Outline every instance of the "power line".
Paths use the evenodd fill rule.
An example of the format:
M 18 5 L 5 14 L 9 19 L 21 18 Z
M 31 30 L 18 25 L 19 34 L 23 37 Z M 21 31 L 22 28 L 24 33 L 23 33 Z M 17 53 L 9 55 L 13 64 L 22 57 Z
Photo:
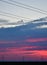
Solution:
M 47 13 L 45 13 L 40 11 L 34 10 L 30 8 L 23 6 L 11 3 L 7 1 L 1 0 L 0 1 L 1 1 L 5 3 L 17 6 L 22 8 L 27 9 L 31 11 L 33 11 L 43 14 L 47 15 Z
M 13 17 L 18 17 L 19 18 L 20 17 L 26 19 L 31 19 L 29 18 L 28 18 L 16 15 L 8 13 L 0 11 L 0 12 L 2 12 L 0 14 L 0 15 L 4 15 L 4 16 L 8 15 L 9 18 L 10 16 Z M 3 13 L 5 14 L 1 14 L 2 13 Z
M 8 1 L 10 1 L 21 5 L 32 8 L 43 12 L 47 13 L 47 11 L 34 7 L 31 5 L 24 4 L 16 1 L 10 0 Z
M 8 17 L 15 18 L 17 18 L 10 15 L 0 13 L 0 15 Z

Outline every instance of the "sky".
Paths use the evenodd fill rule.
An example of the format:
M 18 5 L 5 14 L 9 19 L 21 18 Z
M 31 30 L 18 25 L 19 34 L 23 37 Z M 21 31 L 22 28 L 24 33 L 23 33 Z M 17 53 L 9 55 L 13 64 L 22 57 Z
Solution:
M 9 61 L 7 60 L 11 61 L 9 60 L 14 61 L 47 61 L 47 17 L 46 16 L 47 12 L 46 13 L 45 15 L 31 10 L 29 10 L 19 7 L 15 6 L 18 4 L 16 3 L 14 4 L 17 4 L 13 6 L 13 5 L 2 2 L 2 1 L 6 1 L 10 3 L 13 3 L 11 2 L 12 0 L 0 0 L 0 61 L 6 61 L 4 60 Z M 13 0 L 14 1 L 15 1 L 25 4 L 38 8 L 43 10 L 47 11 L 47 8 L 46 5 L 47 7 L 47 0 Z M 36 19 L 37 19 L 35 22 L 31 23 L 31 22 L 28 24 L 24 26 L 16 27 L 15 29 L 15 27 L 20 21 L 20 23 L 24 23 L 25 21 L 25 23 L 30 21 L 35 19 Z M 15 15 L 24 17 L 26 18 L 17 17 L 13 17 L 13 15 Z M 11 13 L 9 14 L 8 14 L 5 16 L 4 17 L 5 14 L 6 13 Z M 9 15 L 11 14 L 14 14 L 10 16 Z M 7 27 L 12 27 L 10 28 L 6 28 Z M 5 27 L 5 28 L 1 28 L 1 27 Z M 6 12 L 4 13 L 1 12 Z M 38 19 L 41 18 L 43 19 Z M 43 18 L 44 16 L 45 18 Z M 14 28 L 12 28 L 13 26 Z
M 10 13 L 10 14 L 13 14 L 13 15 L 11 15 L 12 17 L 7 17 L 7 16 L 0 15 L 0 19 L 2 19 L 2 20 L 8 20 L 9 23 L 12 23 L 22 20 L 25 22 L 31 21 L 31 20 L 38 19 L 38 18 L 46 17 L 47 15 L 46 14 L 39 13 L 31 10 L 25 9 L 24 8 L 18 7 L 16 5 L 13 6 L 14 5 L 8 4 L 1 1 L 0 1 L 0 14 L 1 14 L 1 12 Z M 44 11 L 47 11 L 47 7 L 46 6 L 47 6 L 47 0 L 12 0 L 15 1 L 25 4 L 44 10 Z M 21 17 L 13 17 L 13 15 L 18 15 L 19 16 L 25 17 L 25 18 L 21 18 Z M 11 0 L 4 0 L 4 1 L 9 1 L 10 4 L 12 2 L 14 4 L 17 4 L 12 2 Z M 9 14 L 8 15 L 9 16 Z M 28 18 L 26 19 L 26 18 Z M 2 25 L 2 26 L 4 26 Z M 10 25 L 9 26 L 10 27 Z M 47 13 L 47 12 L 46 12 Z M 3 13 L 4 14 L 4 13 Z M 6 25 L 5 25 L 6 26 Z

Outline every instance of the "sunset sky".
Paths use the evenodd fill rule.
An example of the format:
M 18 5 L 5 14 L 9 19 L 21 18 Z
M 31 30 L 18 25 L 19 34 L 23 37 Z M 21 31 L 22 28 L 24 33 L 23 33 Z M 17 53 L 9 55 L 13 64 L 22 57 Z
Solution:
M 47 61 L 47 0 L 0 0 L 0 61 Z M 27 6 L 24 6 L 25 5 Z M 27 22 L 29 23 L 26 23 Z

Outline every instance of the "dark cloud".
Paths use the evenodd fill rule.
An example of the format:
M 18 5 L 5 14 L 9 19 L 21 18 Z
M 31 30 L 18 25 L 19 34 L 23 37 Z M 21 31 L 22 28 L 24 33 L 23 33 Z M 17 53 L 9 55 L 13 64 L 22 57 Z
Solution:
M 0 19 L 0 23 L 8 23 L 8 20 L 2 19 Z
M 0 19 L 0 25 L 8 23 L 8 20 L 2 19 Z
M 0 19 L 0 25 L 4 24 L 5 25 L 17 25 L 25 23 L 21 20 L 21 21 L 14 22 L 10 22 L 7 20 Z

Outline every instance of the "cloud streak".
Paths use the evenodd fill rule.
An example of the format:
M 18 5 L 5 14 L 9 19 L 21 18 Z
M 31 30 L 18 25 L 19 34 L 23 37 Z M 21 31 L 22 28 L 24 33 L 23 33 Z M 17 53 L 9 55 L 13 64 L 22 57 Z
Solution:
M 32 48 L 39 48 L 36 46 L 24 46 L 26 47 L 22 47 L 16 48 L 17 47 L 4 48 L 0 48 L 0 60 L 2 60 L 2 56 L 4 56 L 4 60 L 13 60 L 11 59 L 16 60 L 22 60 L 23 59 L 23 55 L 25 60 L 30 60 L 28 59 L 32 60 L 30 59 L 35 60 L 35 59 L 38 60 L 47 60 L 47 50 L 32 50 Z M 28 48 L 31 48 L 31 50 L 28 50 Z M 40 58 L 43 57 L 43 59 Z
M 11 22 L 7 20 L 0 19 L 0 28 L 3 28 L 1 27 L 6 28 L 19 26 L 24 24 L 25 25 L 23 21 L 23 20 L 15 22 Z
M 40 26 L 36 26 L 36 29 L 47 28 L 47 25 L 42 25 Z
M 26 42 L 40 42 L 47 41 L 47 38 L 36 38 L 34 39 L 28 39 L 24 41 Z
M 47 62 L 47 45 L 45 46 L 41 46 L 37 45 L 39 46 L 35 45 L 37 46 L 33 45 L 35 46 L 29 45 L 28 46 L 27 43 L 29 44 L 28 42 L 32 42 L 30 44 L 31 44 L 35 43 L 33 44 L 37 43 L 38 44 L 40 42 L 44 42 L 44 45 L 46 40 L 47 42 L 47 38 L 31 38 L 29 39 L 17 41 L 11 41 L 13 40 L 9 41 L 2 41 L 4 40 L 0 41 L 0 47 L 1 45 L 1 43 L 3 47 L 1 47 L 0 48 L 0 60 L 3 60 L 3 57 L 1 56 L 4 56 L 4 60 L 8 60 L 6 61 L 11 60 L 19 61 L 17 60 L 21 61 L 19 60 L 23 61 L 23 57 L 24 55 L 24 60 L 29 60 L 32 61 L 30 60 L 34 61 L 37 60 L 35 61 L 39 61 L 43 60 L 41 61 L 46 60 Z M 41 59 L 42 56 L 43 59 Z M 23 44 L 25 43 L 26 43 L 27 44 Z M 6 46 L 7 44 L 7 48 Z M 5 46 L 6 47 L 4 47 L 4 46 Z
M 0 19 L 0 23 L 8 23 L 8 20 L 2 19 Z

